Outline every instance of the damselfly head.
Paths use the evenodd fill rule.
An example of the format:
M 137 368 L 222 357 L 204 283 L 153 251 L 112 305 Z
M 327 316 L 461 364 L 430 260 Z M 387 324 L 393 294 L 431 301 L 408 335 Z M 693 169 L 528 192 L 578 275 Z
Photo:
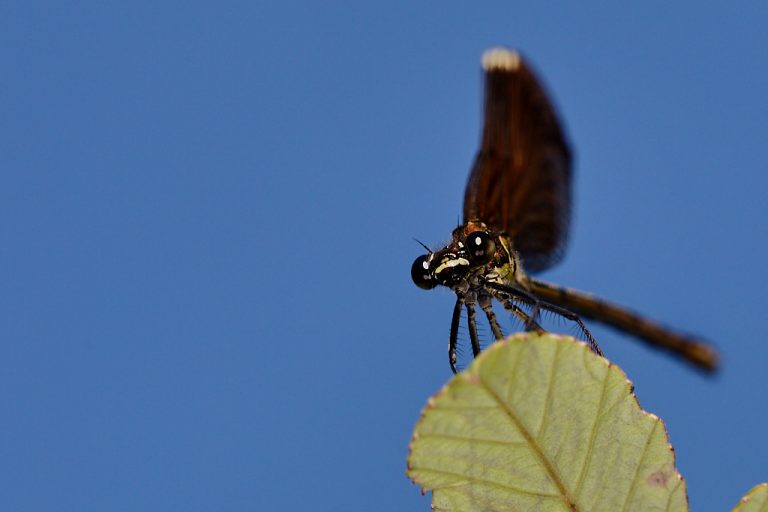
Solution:
M 475 284 L 479 279 L 498 274 L 497 269 L 508 264 L 511 256 L 506 243 L 501 239 L 502 235 L 493 231 L 482 222 L 470 222 L 456 228 L 452 233 L 451 240 L 445 247 L 425 255 L 420 256 L 414 261 L 411 272 L 414 283 L 422 289 L 431 289 L 438 285 L 448 286 L 452 288 L 461 283 Z

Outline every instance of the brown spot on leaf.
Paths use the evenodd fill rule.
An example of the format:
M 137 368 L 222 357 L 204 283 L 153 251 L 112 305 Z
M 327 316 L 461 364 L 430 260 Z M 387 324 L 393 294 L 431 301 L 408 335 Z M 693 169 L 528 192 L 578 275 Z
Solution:
M 648 476 L 646 480 L 647 484 L 653 487 L 665 487 L 667 482 L 671 475 L 668 471 L 660 470 L 655 472 Z

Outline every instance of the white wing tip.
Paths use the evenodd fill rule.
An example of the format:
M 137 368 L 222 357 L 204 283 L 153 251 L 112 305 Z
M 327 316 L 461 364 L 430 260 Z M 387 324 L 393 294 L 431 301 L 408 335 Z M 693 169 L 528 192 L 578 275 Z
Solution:
M 517 51 L 499 47 L 489 49 L 484 52 L 482 58 L 482 68 L 487 71 L 492 70 L 515 70 L 519 68 L 521 63 L 521 56 Z

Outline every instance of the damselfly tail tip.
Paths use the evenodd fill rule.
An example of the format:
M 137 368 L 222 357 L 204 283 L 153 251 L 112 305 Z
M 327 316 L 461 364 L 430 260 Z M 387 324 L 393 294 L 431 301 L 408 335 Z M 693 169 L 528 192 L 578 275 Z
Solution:
M 521 61 L 520 55 L 517 51 L 504 48 L 499 47 L 486 50 L 483 54 L 482 59 L 482 63 L 483 69 L 487 71 L 496 69 L 499 70 L 515 70 L 519 68 Z
M 698 344 L 694 345 L 689 352 L 690 360 L 702 370 L 708 373 L 716 373 L 720 367 L 720 357 L 716 350 L 710 346 L 699 342 Z

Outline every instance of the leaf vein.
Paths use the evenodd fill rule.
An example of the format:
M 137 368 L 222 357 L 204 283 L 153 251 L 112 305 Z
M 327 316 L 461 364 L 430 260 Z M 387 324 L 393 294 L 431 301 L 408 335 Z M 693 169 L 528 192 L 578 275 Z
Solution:
M 580 496 L 581 491 L 584 481 L 586 478 L 587 470 L 591 462 L 592 454 L 600 420 L 602 416 L 602 409 L 605 404 L 605 399 L 607 392 L 607 383 L 610 376 L 610 372 L 606 371 L 603 378 L 599 404 L 593 425 L 585 459 L 580 472 L 575 491 L 575 496 Z
M 508 447 L 525 446 L 528 444 L 524 441 L 512 442 L 505 440 L 483 439 L 472 436 L 464 436 L 448 434 L 428 433 L 420 433 L 418 438 L 422 439 L 426 438 L 451 440 L 475 443 L 496 444 Z
M 460 473 L 423 467 L 424 468 L 414 467 L 410 471 L 416 471 L 429 472 L 440 475 L 458 477 L 465 481 L 470 482 L 483 484 L 534 497 L 558 499 L 562 498 L 558 494 L 542 493 L 529 490 L 490 480 L 487 480 L 475 477 L 467 477 L 467 475 Z
M 566 489 L 562 479 L 554 465 L 545 455 L 543 450 L 531 433 L 527 430 L 518 416 L 509 404 L 505 402 L 494 392 L 493 388 L 484 381 L 481 375 L 478 375 L 480 384 L 499 404 L 513 424 L 526 440 L 534 455 L 542 466 L 550 480 L 552 481 L 560 493 L 560 498 L 565 501 L 567 508 L 573 512 L 577 512 L 578 509 L 575 502 Z
M 641 457 L 637 464 L 631 486 L 625 498 L 625 500 L 621 510 L 624 512 L 634 494 L 637 487 L 636 483 L 642 466 L 648 452 L 648 448 L 655 432 L 658 426 L 658 422 L 654 420 L 653 426 L 648 435 L 646 442 L 645 448 Z

